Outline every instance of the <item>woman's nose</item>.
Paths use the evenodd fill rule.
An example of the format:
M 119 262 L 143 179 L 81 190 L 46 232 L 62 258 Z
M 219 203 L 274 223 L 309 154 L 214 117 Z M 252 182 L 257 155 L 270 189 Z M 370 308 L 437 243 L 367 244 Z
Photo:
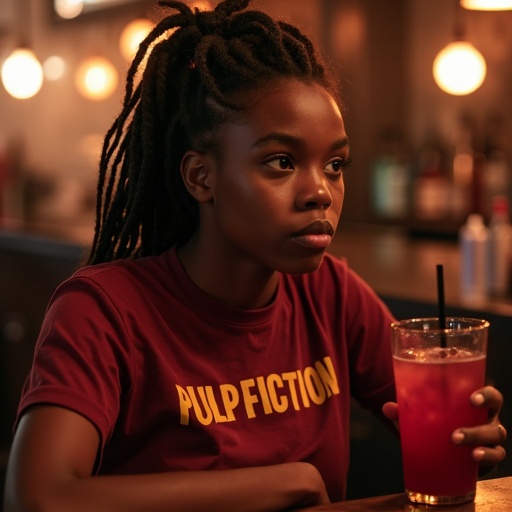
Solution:
M 328 209 L 332 204 L 333 200 L 326 176 L 322 173 L 308 173 L 308 175 L 301 178 L 300 185 L 296 198 L 296 204 L 299 209 Z

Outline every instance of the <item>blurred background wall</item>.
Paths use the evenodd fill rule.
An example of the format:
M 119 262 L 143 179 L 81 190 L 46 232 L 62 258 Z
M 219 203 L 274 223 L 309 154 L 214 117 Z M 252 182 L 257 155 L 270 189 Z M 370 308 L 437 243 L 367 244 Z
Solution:
M 445 158 L 453 150 L 456 139 L 469 130 L 476 149 L 481 150 L 491 135 L 502 145 L 509 162 L 511 153 L 512 102 L 509 94 L 512 84 L 512 11 L 490 12 L 469 11 L 457 12 L 457 0 L 254 0 L 253 5 L 301 26 L 332 60 L 340 76 L 347 128 L 355 166 L 346 174 L 347 194 L 343 219 L 347 222 L 380 222 L 401 224 L 410 222 L 415 180 L 421 172 L 423 149 L 434 147 Z M 119 109 L 124 87 L 123 77 L 128 65 L 119 52 L 119 37 L 124 27 L 133 18 L 148 15 L 155 18 L 154 2 L 131 0 L 125 5 L 85 14 L 70 20 L 56 19 L 52 0 L 0 0 L 0 63 L 6 58 L 24 33 L 41 63 L 53 55 L 63 57 L 66 66 L 61 79 L 45 81 L 37 96 L 24 100 L 13 99 L 0 85 L 0 155 L 8 153 L 10 178 L 1 178 L 4 224 L 19 219 L 66 223 L 85 229 L 80 236 L 85 237 L 87 228 L 91 225 L 97 161 L 102 138 Z M 450 96 L 437 86 L 432 75 L 432 64 L 436 55 L 453 37 L 456 18 L 463 21 L 465 36 L 484 56 L 487 62 L 487 76 L 481 88 L 466 96 Z M 81 61 L 93 55 L 107 57 L 118 70 L 121 79 L 113 95 L 103 101 L 91 101 L 81 96 L 76 88 L 74 75 Z M 405 209 L 398 205 L 379 205 L 376 196 L 376 160 L 385 152 L 399 155 L 405 161 L 404 182 L 380 189 L 384 198 L 401 194 Z

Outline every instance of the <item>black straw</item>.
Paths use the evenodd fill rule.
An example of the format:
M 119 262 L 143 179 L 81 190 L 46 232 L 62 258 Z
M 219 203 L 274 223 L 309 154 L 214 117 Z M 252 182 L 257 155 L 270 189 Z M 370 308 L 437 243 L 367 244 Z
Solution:
M 439 263 L 436 267 L 437 271 L 437 281 L 438 301 L 439 323 L 439 328 L 442 330 L 446 330 L 445 301 L 444 284 L 443 269 L 443 265 Z M 444 348 L 446 347 L 446 339 L 444 335 L 441 338 L 441 347 Z

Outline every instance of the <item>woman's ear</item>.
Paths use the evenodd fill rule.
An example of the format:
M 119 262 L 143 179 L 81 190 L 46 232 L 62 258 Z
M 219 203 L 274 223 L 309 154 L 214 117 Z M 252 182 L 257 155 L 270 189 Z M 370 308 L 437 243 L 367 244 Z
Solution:
M 185 153 L 181 161 L 180 169 L 183 181 L 189 193 L 199 202 L 206 202 L 211 200 L 213 196 L 211 185 L 213 170 L 213 163 L 212 159 L 208 154 L 190 150 Z

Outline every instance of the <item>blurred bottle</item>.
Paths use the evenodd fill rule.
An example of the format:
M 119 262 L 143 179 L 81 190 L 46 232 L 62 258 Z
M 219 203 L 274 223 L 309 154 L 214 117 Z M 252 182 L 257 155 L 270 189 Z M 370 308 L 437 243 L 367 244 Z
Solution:
M 450 184 L 443 167 L 442 151 L 434 146 L 430 146 L 423 149 L 419 158 L 419 173 L 413 187 L 414 215 L 416 219 L 427 221 L 438 221 L 446 219 L 448 215 L 450 202 L 449 200 Z
M 484 223 L 484 219 L 481 214 L 473 213 L 468 216 L 465 224 L 460 228 L 459 235 L 459 243 L 461 259 L 460 291 L 462 301 L 469 305 L 476 306 L 484 302 L 487 297 L 487 267 L 488 245 L 488 230 Z
M 380 135 L 377 153 L 372 163 L 373 208 L 375 213 L 379 218 L 397 220 L 405 218 L 408 212 L 408 188 L 409 184 L 408 167 L 401 136 L 391 129 L 384 132 Z
M 500 195 L 494 197 L 492 201 L 492 211 L 489 226 L 488 251 L 488 268 L 487 272 L 488 282 L 488 290 L 491 295 L 499 297 L 504 297 L 509 293 L 510 275 L 512 233 L 509 214 L 509 203 L 507 197 Z
M 493 201 L 496 196 L 504 196 L 508 198 L 510 186 L 510 174 L 511 170 L 509 164 L 506 154 L 502 149 L 494 148 L 486 157 L 485 171 L 483 183 L 484 199 L 484 213 L 489 219 L 492 214 Z
M 507 143 L 506 131 L 503 117 L 500 115 L 493 115 L 487 121 L 485 132 L 485 139 L 483 152 L 485 156 L 485 164 L 482 182 L 482 202 L 484 217 L 490 219 L 492 212 L 493 200 L 495 196 L 503 195 L 510 199 L 510 179 L 511 165 L 507 154 L 505 150 Z
M 473 205 L 472 200 L 473 195 L 472 191 L 473 183 L 474 159 L 473 149 L 469 145 L 461 143 L 455 146 L 452 164 L 452 182 L 451 203 L 450 208 L 452 217 L 463 221 L 472 210 Z
M 453 128 L 450 139 L 451 152 L 451 193 L 450 208 L 451 216 L 462 224 L 470 213 L 479 211 L 474 209 L 474 188 L 475 166 L 475 123 L 471 115 L 466 112 L 462 112 L 459 116 Z

